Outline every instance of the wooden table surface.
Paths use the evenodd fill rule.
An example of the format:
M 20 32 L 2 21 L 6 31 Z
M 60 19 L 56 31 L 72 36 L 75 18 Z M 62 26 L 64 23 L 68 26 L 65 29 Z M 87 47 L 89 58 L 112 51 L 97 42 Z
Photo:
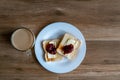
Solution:
M 120 0 L 0 0 L 0 80 L 120 80 Z M 38 62 L 35 57 L 34 48 L 30 56 L 28 56 L 24 53 L 20 52 L 13 48 L 10 42 L 10 37 L 12 32 L 16 29 L 21 27 L 22 26 L 26 27 L 32 30 L 35 34 L 37 37 L 38 32 L 48 24 L 57 21 L 63 21 L 68 22 L 76 26 L 82 32 L 86 39 L 87 47 L 87 51 L 86 56 L 84 60 L 80 66 L 75 70 L 71 72 L 63 74 L 58 74 L 52 73 L 44 69 Z

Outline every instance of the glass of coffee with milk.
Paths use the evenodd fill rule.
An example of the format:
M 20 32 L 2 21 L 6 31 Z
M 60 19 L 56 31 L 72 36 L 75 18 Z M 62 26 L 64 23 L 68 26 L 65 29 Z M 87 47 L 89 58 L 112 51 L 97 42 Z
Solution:
M 15 30 L 12 35 L 11 38 L 11 42 L 14 48 L 16 48 L 18 50 L 25 52 L 30 52 L 32 47 L 34 46 L 35 38 L 35 36 L 31 30 L 27 28 L 20 28 L 16 30 Z

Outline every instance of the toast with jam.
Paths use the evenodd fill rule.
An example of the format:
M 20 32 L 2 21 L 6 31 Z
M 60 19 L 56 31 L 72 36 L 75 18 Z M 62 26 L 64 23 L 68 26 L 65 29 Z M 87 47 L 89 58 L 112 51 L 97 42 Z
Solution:
M 79 39 L 75 38 L 73 35 L 66 33 L 63 37 L 63 39 L 61 40 L 57 49 L 57 53 L 59 53 L 61 55 L 66 57 L 71 60 L 71 59 L 75 58 L 76 55 L 78 51 L 79 47 L 81 43 Z
M 44 58 L 45 56 L 45 61 L 47 62 L 51 62 L 61 60 L 62 58 L 63 57 L 59 54 L 58 54 L 56 50 L 60 41 L 59 39 L 54 39 L 56 40 L 47 40 L 43 41 L 43 49 L 45 53 Z

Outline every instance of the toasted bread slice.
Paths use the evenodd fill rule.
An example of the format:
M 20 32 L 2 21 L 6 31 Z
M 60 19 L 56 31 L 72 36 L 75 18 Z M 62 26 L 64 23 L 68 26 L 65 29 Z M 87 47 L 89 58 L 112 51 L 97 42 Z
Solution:
M 56 40 L 47 40 L 43 41 L 43 47 L 45 54 L 45 61 L 48 62 L 52 62 L 57 61 L 62 59 L 62 56 L 56 52 L 56 54 L 50 54 L 50 53 L 46 51 L 46 46 L 48 43 L 53 44 L 54 44 L 56 48 L 57 48 L 60 41 L 59 39 L 54 39 Z
M 58 47 L 57 50 L 58 53 L 66 57 L 71 60 L 74 59 L 77 53 L 81 43 L 80 40 L 79 40 L 72 35 L 67 33 L 63 36 L 63 38 Z M 67 54 L 64 53 L 63 48 L 65 45 L 70 45 L 68 44 L 72 44 L 74 47 L 73 51 Z

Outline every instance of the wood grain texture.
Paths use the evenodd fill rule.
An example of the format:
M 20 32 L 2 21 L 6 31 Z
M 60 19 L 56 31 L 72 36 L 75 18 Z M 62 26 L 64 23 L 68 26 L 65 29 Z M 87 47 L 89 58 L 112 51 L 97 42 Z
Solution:
M 64 21 L 69 22 L 76 26 L 82 31 L 85 36 L 87 40 L 120 40 L 120 26 L 119 28 L 120 22 L 120 8 L 119 10 L 120 4 L 119 6 L 120 2 L 119 0 L 59 0 L 61 1 L 55 0 L 50 0 L 52 1 L 46 0 L 9 0 L 1 0 L 0 5 L 0 32 L 4 33 L 5 34 L 12 29 L 22 26 L 23 26 L 27 27 L 31 29 L 37 34 L 41 28 L 48 24 L 49 23 L 57 21 Z
M 120 78 L 120 0 L 0 0 L 0 80 L 119 80 Z M 86 39 L 87 43 L 87 51 L 86 56 L 84 60 L 80 66 L 75 70 L 69 73 L 63 74 L 56 74 L 49 72 L 42 67 L 36 60 L 34 50 L 32 50 L 32 54 L 28 55 L 25 53 L 18 51 L 11 46 L 10 39 L 11 35 L 14 30 L 21 27 L 26 27 L 30 29 L 34 32 L 37 37 L 38 32 L 42 29 L 47 25 L 53 22 L 57 22 L 58 21 L 63 21 L 68 22 L 74 25 L 82 32 Z
M 118 80 L 120 77 L 120 53 L 119 55 L 120 49 L 120 42 L 118 41 L 88 41 L 87 44 L 88 48 L 86 56 L 82 64 L 75 70 L 69 73 L 63 74 L 55 74 L 47 71 L 42 67 L 39 64 L 36 60 L 34 54 L 34 52 L 29 56 L 24 53 L 19 52 L 21 51 L 16 51 L 12 46 L 4 41 L 2 41 L 2 43 L 0 47 L 1 49 L 2 47 L 3 51 L 1 51 L 0 58 L 0 64 L 2 64 L 0 67 L 0 76 L 2 79 L 6 79 L 6 80 L 10 78 L 10 80 L 15 79 L 17 78 L 21 80 L 29 78 L 27 79 L 29 79 L 33 80 L 38 78 L 45 79 L 45 80 L 49 78 L 54 80 L 60 79 L 60 80 L 64 79 L 71 80 L 69 79 L 73 80 L 86 79 L 84 80 L 92 79 L 90 80 L 94 79 L 101 80 L 99 79 L 108 80 Z M 10 77 L 9 78 L 5 78 L 8 77 Z M 7 49 L 6 51 L 6 47 Z M 22 79 L 21 77 L 22 75 Z

